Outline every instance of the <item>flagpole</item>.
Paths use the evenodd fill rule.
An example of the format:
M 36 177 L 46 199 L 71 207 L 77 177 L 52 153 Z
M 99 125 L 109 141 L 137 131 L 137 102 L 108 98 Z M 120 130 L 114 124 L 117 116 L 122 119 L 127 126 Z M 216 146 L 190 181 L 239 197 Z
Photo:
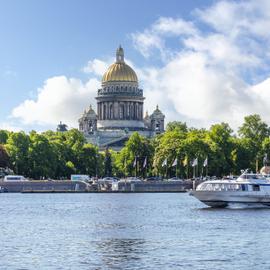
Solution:
M 146 168 L 145 166 L 146 173 L 146 177 L 147 179 L 148 167 L 148 162 L 146 160 Z
M 175 176 L 177 177 L 177 161 L 176 164 L 176 172 Z
M 125 165 L 125 168 L 124 175 L 126 179 L 126 174 L 127 176 L 126 171 L 127 170 L 126 166 L 127 168 L 126 163 L 126 156 L 124 161 Z
M 166 162 L 166 180 L 168 177 L 168 162 Z
M 136 165 L 137 175 L 139 175 L 139 161 L 138 163 L 136 159 Z
M 137 177 L 137 156 L 135 156 L 135 177 Z
M 187 168 L 187 180 L 189 176 L 189 169 L 188 158 L 187 161 L 187 166 L 186 164 Z

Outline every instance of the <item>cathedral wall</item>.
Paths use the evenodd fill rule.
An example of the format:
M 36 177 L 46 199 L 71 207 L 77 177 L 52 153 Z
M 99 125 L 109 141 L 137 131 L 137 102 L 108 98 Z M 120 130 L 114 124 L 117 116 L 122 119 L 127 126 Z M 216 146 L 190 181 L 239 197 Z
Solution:
M 123 129 L 128 128 L 144 128 L 144 123 L 143 121 L 135 120 L 98 120 L 97 127 L 100 128 L 119 128 Z

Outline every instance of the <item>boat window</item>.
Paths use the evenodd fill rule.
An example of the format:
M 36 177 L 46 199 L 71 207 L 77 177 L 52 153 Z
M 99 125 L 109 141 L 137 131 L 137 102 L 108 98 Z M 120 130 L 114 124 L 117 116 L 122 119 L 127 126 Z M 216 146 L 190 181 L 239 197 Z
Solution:
M 246 185 L 233 184 L 225 183 L 203 183 L 197 187 L 197 190 L 212 191 L 232 191 L 247 190 L 247 187 L 241 187 Z
M 260 191 L 260 186 L 258 185 L 253 185 L 253 191 Z
M 241 185 L 242 191 L 247 191 L 248 189 L 247 185 L 243 184 Z

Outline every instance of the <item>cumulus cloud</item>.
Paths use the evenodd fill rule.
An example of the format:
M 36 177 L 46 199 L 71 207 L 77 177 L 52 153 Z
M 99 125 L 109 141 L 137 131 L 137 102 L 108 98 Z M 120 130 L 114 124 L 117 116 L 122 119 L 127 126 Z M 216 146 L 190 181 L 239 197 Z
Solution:
M 167 120 L 183 120 L 192 125 L 203 126 L 207 127 L 214 123 L 224 121 L 228 122 L 234 127 L 240 126 L 244 116 L 253 113 L 258 113 L 263 116 L 266 121 L 270 124 L 270 80 L 267 73 L 269 69 L 269 51 L 268 46 L 270 37 L 267 33 L 270 21 L 269 1 L 246 1 L 240 2 L 220 1 L 203 10 L 196 10 L 192 13 L 196 15 L 194 21 L 185 21 L 181 18 L 161 18 L 141 32 L 133 33 L 132 37 L 134 45 L 143 55 L 150 56 L 156 55 L 156 48 L 160 52 L 160 56 L 164 61 L 164 51 L 170 51 L 173 57 L 167 57 L 163 67 L 141 68 L 142 81 L 145 86 L 146 104 L 149 99 L 159 101 L 169 111 Z M 172 37 L 179 41 L 179 46 L 169 47 L 167 40 Z M 142 36 L 149 38 L 154 37 L 159 41 L 155 44 L 143 42 Z
M 4 130 L 12 131 L 17 132 L 22 131 L 25 129 L 22 127 L 17 125 L 10 122 L 1 122 L 0 125 L 0 131 L 1 129 Z
M 180 18 L 176 19 L 168 17 L 162 17 L 152 24 L 150 28 L 146 29 L 142 32 L 132 33 L 131 35 L 135 48 L 137 49 L 147 58 L 153 55 L 153 49 L 157 49 L 160 53 L 163 59 L 170 57 L 171 53 L 166 46 L 165 40 L 161 37 L 167 36 L 165 37 L 173 37 L 181 35 L 195 35 L 198 33 L 198 29 L 194 25 L 192 22 L 184 20 Z
M 107 69 L 109 65 L 108 62 L 103 61 L 98 59 L 96 59 L 88 61 L 87 65 L 83 68 L 83 72 L 88 73 L 92 73 L 96 75 L 101 76 L 104 74 Z
M 241 124 L 244 116 L 254 113 L 259 113 L 270 125 L 270 99 L 269 54 L 270 2 L 265 0 L 256 1 L 219 1 L 201 10 L 195 9 L 188 21 L 181 18 L 161 17 L 143 30 L 130 34 L 134 46 L 150 63 L 146 66 L 135 66 L 132 61 L 126 60 L 136 71 L 145 95 L 145 109 L 151 113 L 157 103 L 166 115 L 167 122 L 174 120 L 186 121 L 190 125 L 205 127 L 217 122 L 225 121 L 235 128 Z M 95 59 L 89 61 L 83 71 L 93 76 L 86 84 L 79 79 L 62 76 L 47 79 L 38 91 L 37 98 L 26 100 L 12 111 L 12 116 L 21 119 L 24 123 L 55 124 L 61 120 L 69 125 L 77 127 L 77 120 L 83 109 L 91 103 L 96 104 L 94 98 L 100 85 L 98 78 L 103 75 L 110 63 L 114 62 L 114 57 L 106 61 Z M 150 65 L 152 59 L 160 61 L 159 66 Z
M 64 76 L 60 76 L 47 79 L 42 87 L 38 89 L 38 95 L 36 100 L 29 99 L 25 101 L 17 107 L 13 109 L 12 114 L 13 118 L 18 118 L 22 120 L 24 124 L 32 124 L 34 123 L 42 125 L 59 123 L 61 121 L 70 126 L 77 127 L 77 122 L 79 117 L 83 111 L 83 108 L 87 108 L 91 102 L 94 106 L 95 102 L 94 98 L 97 90 L 100 84 L 97 79 L 90 79 L 87 83 L 83 83 L 81 80 L 73 78 L 68 78 Z

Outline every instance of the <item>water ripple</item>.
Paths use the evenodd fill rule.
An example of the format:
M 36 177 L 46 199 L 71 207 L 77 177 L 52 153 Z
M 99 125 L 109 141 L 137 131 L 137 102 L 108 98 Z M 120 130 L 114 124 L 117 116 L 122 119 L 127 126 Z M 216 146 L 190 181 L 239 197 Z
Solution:
M 65 269 L 95 270 L 112 269 L 139 270 L 146 269 L 226 269 L 242 270 L 251 269 L 270 269 L 270 261 L 268 249 L 268 226 L 270 222 L 269 210 L 261 209 L 219 209 L 202 208 L 202 204 L 186 194 L 71 194 L 8 194 L 2 193 L 0 197 L 1 201 L 0 238 L 0 270 Z

